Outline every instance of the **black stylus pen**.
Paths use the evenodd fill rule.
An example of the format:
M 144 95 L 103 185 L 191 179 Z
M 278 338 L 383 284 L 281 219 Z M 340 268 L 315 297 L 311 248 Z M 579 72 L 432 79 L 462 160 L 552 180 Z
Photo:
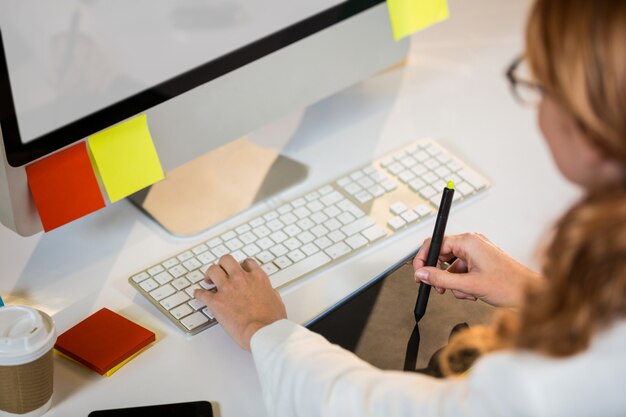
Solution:
M 443 190 L 442 197 L 437 216 L 436 221 L 427 259 L 425 266 L 436 266 L 440 252 L 442 242 L 444 237 L 446 225 L 451 207 L 454 193 L 454 181 L 449 181 L 447 185 Z M 421 283 L 419 289 L 414 311 L 415 320 L 417 324 L 425 313 L 431 288 L 428 284 Z

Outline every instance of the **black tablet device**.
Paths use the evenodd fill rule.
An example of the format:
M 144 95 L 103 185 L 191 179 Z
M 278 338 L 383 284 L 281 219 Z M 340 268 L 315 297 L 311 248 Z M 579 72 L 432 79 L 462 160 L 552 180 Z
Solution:
M 415 328 L 414 310 L 418 287 L 411 273 L 393 273 L 403 267 L 412 269 L 411 262 L 417 251 L 405 257 L 367 285 L 308 323 L 306 327 L 324 336 L 331 342 L 337 344 L 354 353 L 366 361 L 382 369 L 404 370 L 408 342 Z M 412 352 L 416 356 L 418 352 Z
M 211 403 L 207 401 L 199 401 L 197 402 L 191 402 L 168 404 L 137 407 L 95 411 L 91 412 L 88 417 L 213 417 L 213 413 Z

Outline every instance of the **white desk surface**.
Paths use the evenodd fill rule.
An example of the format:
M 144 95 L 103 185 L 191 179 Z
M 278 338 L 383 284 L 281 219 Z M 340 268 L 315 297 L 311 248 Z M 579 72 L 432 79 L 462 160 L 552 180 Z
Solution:
M 523 28 L 529 0 L 450 0 L 451 19 L 414 36 L 407 64 L 389 70 L 302 111 L 298 111 L 250 135 L 256 142 L 282 149 L 283 153 L 310 165 L 310 176 L 304 183 L 289 191 L 285 198 L 304 192 L 380 155 L 422 137 L 434 137 L 494 182 L 487 196 L 453 212 L 447 232 L 480 231 L 521 261 L 537 266 L 536 251 L 555 218 L 580 194 L 557 173 L 537 128 L 534 110 L 521 108 L 512 98 L 503 72 L 508 64 L 523 48 Z M 23 239 L 0 226 L 0 292 L 8 303 L 33 305 L 53 315 L 60 333 L 102 306 L 114 310 L 157 332 L 157 342 L 111 377 L 103 377 L 57 357 L 54 364 L 54 392 L 52 408 L 47 416 L 86 416 L 91 410 L 206 399 L 217 403 L 222 416 L 265 416 L 260 387 L 250 355 L 237 347 L 218 325 L 193 337 L 186 337 L 127 283 L 128 276 L 156 262 L 186 249 L 229 226 L 223 225 L 197 238 L 179 239 L 168 235 L 125 200 L 51 233 Z M 301 323 L 358 288 L 426 238 L 432 231 L 432 221 L 377 248 L 286 289 L 283 293 L 290 318 Z

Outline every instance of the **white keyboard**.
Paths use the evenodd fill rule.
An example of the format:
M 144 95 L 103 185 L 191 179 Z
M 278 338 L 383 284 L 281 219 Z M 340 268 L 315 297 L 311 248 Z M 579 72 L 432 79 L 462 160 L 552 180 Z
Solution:
M 205 271 L 223 255 L 230 254 L 240 262 L 249 257 L 256 259 L 268 275 L 274 288 L 282 287 L 380 243 L 394 234 L 415 226 L 436 213 L 443 189 L 449 179 L 455 182 L 454 202 L 473 198 L 490 187 L 488 181 L 431 139 L 423 139 L 357 169 L 296 199 L 240 224 L 226 232 L 203 241 L 191 248 L 132 276 L 129 281 L 132 285 L 185 333 L 195 334 L 215 324 L 214 314 L 192 296 L 196 288 L 215 289 L 203 281 Z

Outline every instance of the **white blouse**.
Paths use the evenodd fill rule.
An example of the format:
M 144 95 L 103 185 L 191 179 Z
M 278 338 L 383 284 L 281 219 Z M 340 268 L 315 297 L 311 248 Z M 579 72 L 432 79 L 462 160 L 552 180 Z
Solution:
M 287 320 L 281 320 L 257 331 L 251 341 L 251 347 L 269 416 L 278 417 L 319 416 L 338 417 L 357 416 L 361 417 L 446 416 L 547 416 L 554 417 L 597 416 L 601 417 L 626 416 L 626 321 L 622 321 L 596 337 L 589 349 L 582 353 L 563 359 L 555 359 L 527 352 L 511 351 L 487 355 L 476 363 L 466 378 L 438 379 L 419 374 L 380 370 L 357 358 L 354 354 L 330 343 L 321 336 Z

